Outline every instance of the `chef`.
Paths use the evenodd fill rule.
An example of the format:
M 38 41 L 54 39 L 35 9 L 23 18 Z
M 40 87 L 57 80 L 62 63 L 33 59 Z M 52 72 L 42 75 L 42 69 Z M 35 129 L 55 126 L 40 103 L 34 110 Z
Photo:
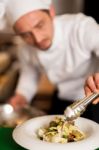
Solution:
M 94 18 L 88 17 L 81 13 L 77 14 L 66 14 L 59 16 L 55 16 L 54 9 L 51 0 L 26 0 L 22 1 L 18 0 L 4 0 L 0 2 L 5 12 L 2 13 L 2 18 L 6 17 L 5 22 L 14 29 L 15 33 L 21 37 L 25 43 L 24 44 L 20 44 L 19 49 L 19 57 L 21 65 L 21 69 L 19 81 L 16 89 L 15 94 L 9 101 L 14 107 L 21 107 L 27 103 L 33 98 L 37 91 L 39 79 L 42 72 L 45 72 L 49 80 L 55 85 L 57 89 L 54 95 L 53 103 L 54 107 L 53 111 L 50 113 L 61 113 L 61 108 L 63 112 L 63 110 L 66 106 L 74 101 L 74 100 L 79 99 L 84 97 L 84 86 L 86 95 L 88 95 L 94 91 L 99 92 L 99 58 L 98 60 L 99 54 L 99 27 Z M 96 104 L 99 102 L 99 98 L 92 103 Z M 5 31 L 6 26 L 3 30 Z M 94 116 L 92 119 L 94 120 Z

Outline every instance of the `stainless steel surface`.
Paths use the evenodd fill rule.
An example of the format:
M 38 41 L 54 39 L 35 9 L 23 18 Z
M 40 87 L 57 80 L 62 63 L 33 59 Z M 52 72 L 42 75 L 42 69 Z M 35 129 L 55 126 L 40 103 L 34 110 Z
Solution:
M 18 116 L 18 115 L 14 110 L 12 106 L 8 104 L 3 104 L 5 105 L 0 105 L 0 125 L 3 126 L 4 125 L 5 127 L 8 123 L 10 127 L 11 126 L 13 125 L 11 124 L 15 124 L 15 120 Z
M 66 120 L 70 121 L 74 120 L 82 114 L 83 114 L 83 113 L 86 109 L 89 104 L 94 100 L 99 97 L 99 93 L 93 93 L 93 94 L 80 100 L 78 100 L 71 105 L 66 108 L 64 112 L 64 114 L 66 118 Z
M 29 119 L 34 117 L 41 116 L 45 115 L 46 114 L 42 111 L 36 108 L 29 105 L 28 105 L 17 111 L 15 111 L 11 105 L 7 104 L 3 104 L 1 105 L 0 106 L 0 126 L 14 127 L 19 124 L 20 124 Z

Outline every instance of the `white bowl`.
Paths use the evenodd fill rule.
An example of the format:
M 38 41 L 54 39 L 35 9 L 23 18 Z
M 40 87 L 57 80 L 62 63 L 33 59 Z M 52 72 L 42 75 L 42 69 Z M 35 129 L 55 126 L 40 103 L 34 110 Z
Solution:
M 75 122 L 78 127 L 86 134 L 86 138 L 83 140 L 77 142 L 73 142 L 64 144 L 58 143 L 51 143 L 39 140 L 37 137 L 37 131 L 39 128 L 49 124 L 49 123 L 56 115 L 51 115 L 47 116 L 39 117 L 31 119 L 20 125 L 15 128 L 13 132 L 13 137 L 16 142 L 20 145 L 29 150 L 75 150 L 94 150 L 99 147 L 99 125 L 96 123 L 90 120 L 83 118 L 78 118 Z M 60 115 L 58 115 L 58 116 L 62 116 Z

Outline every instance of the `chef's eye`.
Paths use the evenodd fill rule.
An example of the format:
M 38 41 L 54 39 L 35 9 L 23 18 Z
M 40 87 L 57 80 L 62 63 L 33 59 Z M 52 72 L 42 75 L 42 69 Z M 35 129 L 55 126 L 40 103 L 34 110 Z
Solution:
M 24 32 L 26 33 L 22 33 L 21 36 L 23 38 L 27 38 L 31 37 L 31 32 Z
M 38 29 L 43 28 L 44 22 L 43 21 L 39 23 L 36 27 L 36 28 L 40 28 Z

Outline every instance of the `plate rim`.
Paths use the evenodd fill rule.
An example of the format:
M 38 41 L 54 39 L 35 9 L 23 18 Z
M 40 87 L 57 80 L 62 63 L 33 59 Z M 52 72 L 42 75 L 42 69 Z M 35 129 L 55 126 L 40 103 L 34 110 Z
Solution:
M 45 115 L 47 116 L 43 116 L 32 118 L 28 120 L 20 125 L 17 126 L 13 131 L 12 136 L 15 142 L 21 146 L 25 148 L 28 148 L 29 150 L 38 150 L 33 148 L 34 149 L 31 149 L 31 145 L 29 148 L 27 143 L 26 145 L 26 141 L 25 144 L 23 141 L 22 143 L 22 139 L 20 143 L 20 141 L 16 135 L 19 131 L 21 133 L 25 136 L 26 136 L 26 135 L 22 133 L 24 128 L 26 126 L 30 123 L 33 123 L 31 122 L 39 119 L 41 118 L 45 119 L 44 118 L 46 119 L 51 118 L 51 119 L 57 116 L 59 116 L 63 117 L 63 115 Z M 81 120 L 79 119 L 84 120 L 91 122 L 92 124 L 93 125 L 97 127 L 98 128 L 99 128 L 99 124 L 93 121 L 86 118 L 80 117 L 77 119 Z M 40 144 L 41 143 L 43 142 L 43 146 L 45 143 L 45 146 L 49 146 L 52 145 L 50 146 L 57 144 L 55 143 L 51 143 L 47 142 L 41 141 L 39 139 L 35 141 L 37 142 L 38 144 L 38 140 Z M 60 144 L 62 148 L 63 146 L 59 143 L 57 143 L 58 146 L 61 147 L 59 146 Z M 95 148 L 99 147 L 99 145 L 93 148 L 97 149 Z M 71 143 L 66 143 L 66 145 L 70 144 Z M 80 145 L 80 143 L 82 141 L 78 141 Z M 75 146 L 75 143 L 72 144 Z M 99 139 L 99 134 L 98 137 Z M 34 142 L 35 140 L 32 141 Z M 92 150 L 94 149 L 89 149 Z M 82 145 L 84 145 L 83 143 Z M 40 146 L 42 147 L 42 145 Z M 40 149 L 42 150 L 44 149 Z M 88 150 L 87 148 L 86 150 Z M 77 145 L 77 142 L 76 143 Z

